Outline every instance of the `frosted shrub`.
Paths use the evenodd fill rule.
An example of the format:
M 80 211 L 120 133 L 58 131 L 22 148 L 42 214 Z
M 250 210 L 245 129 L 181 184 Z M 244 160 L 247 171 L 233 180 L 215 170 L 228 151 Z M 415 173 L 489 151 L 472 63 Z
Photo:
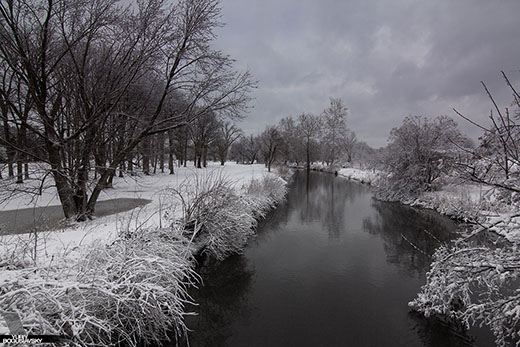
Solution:
M 178 240 L 169 230 L 161 229 L 131 235 L 126 239 L 120 239 L 110 246 L 94 245 L 81 261 L 69 267 L 65 265 L 35 269 L 30 268 L 12 271 L 10 276 L 1 283 L 0 305 L 3 309 L 17 312 L 28 334 L 58 334 L 72 337 L 74 344 L 104 346 L 122 344 L 131 346 L 159 344 L 169 338 L 173 331 L 178 337 L 187 331 L 183 321 L 185 313 L 184 304 L 190 300 L 186 290 L 196 279 L 186 241 Z
M 497 346 L 509 346 L 512 341 L 517 341 L 515 346 L 520 346 L 520 294 L 517 283 L 520 272 L 520 261 L 516 247 L 506 247 L 493 249 L 488 247 L 473 247 L 466 243 L 450 248 L 443 246 L 436 251 L 431 269 L 427 274 L 427 283 L 415 299 L 408 305 L 427 316 L 439 316 L 447 318 L 451 322 L 458 322 L 467 328 L 471 325 L 488 325 L 495 335 Z
M 422 207 L 430 208 L 435 210 L 442 214 L 461 220 L 468 222 L 471 221 L 475 222 L 481 220 L 481 211 L 484 210 L 486 205 L 485 200 L 477 201 L 472 201 L 471 197 L 464 193 L 458 194 L 452 194 L 448 192 L 426 192 L 421 195 L 416 204 Z
M 246 185 L 241 188 L 247 198 L 247 201 L 252 211 L 256 218 L 263 218 L 267 212 L 277 204 L 284 200 L 287 190 L 286 185 L 284 180 L 278 177 L 271 175 L 267 175 L 259 179 L 253 179 Z
M 278 202 L 282 200 L 285 194 L 285 182 L 279 178 L 272 176 L 266 176 L 261 180 L 253 180 L 238 193 L 232 182 L 218 173 L 213 172 L 195 176 L 185 181 L 176 189 L 169 190 L 169 194 L 179 199 L 182 206 L 182 216 L 180 220 L 185 229 L 186 235 L 198 244 L 200 251 L 221 260 L 234 253 L 242 252 L 250 236 L 254 234 L 254 228 L 257 223 L 256 219 L 262 216 Z M 178 219 L 171 219 L 170 223 L 179 223 Z
M 233 253 L 240 252 L 246 244 L 248 238 L 252 233 L 252 227 L 254 223 L 254 219 L 236 194 L 231 181 L 219 173 L 211 172 L 189 178 L 180 184 L 178 188 L 169 190 L 170 196 L 176 198 L 181 202 L 182 210 L 182 216 L 180 220 L 174 218 L 169 221 L 173 224 L 181 224 L 185 234 L 199 245 L 202 252 L 209 254 L 219 259 L 223 259 Z
M 378 181 L 374 193 L 376 198 L 383 201 L 399 201 L 408 204 L 414 201 L 417 196 L 423 191 L 422 185 L 415 181 L 411 181 L 395 179 L 391 175 L 381 176 Z

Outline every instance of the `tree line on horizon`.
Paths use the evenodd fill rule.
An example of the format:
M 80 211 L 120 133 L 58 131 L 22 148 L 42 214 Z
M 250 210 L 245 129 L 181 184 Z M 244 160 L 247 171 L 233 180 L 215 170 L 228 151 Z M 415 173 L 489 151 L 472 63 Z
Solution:
M 374 155 L 374 150 L 364 142 L 357 139 L 355 132 L 348 127 L 347 122 L 348 109 L 341 98 L 330 98 L 330 105 L 318 115 L 307 112 L 302 113 L 296 117 L 290 116 L 284 117 L 276 124 L 266 126 L 262 133 L 255 135 L 243 136 L 231 146 L 230 158 L 238 163 L 251 164 L 258 161 L 264 163 L 270 172 L 272 165 L 276 163 L 310 169 L 313 163 L 322 163 L 327 166 L 336 167 L 357 164 L 357 165 L 369 163 L 369 158 Z

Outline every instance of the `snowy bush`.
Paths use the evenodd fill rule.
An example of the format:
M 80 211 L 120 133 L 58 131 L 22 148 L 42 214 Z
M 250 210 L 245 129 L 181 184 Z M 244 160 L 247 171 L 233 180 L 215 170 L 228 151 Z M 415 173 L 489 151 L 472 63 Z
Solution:
M 285 165 L 278 164 L 274 166 L 276 174 L 286 180 L 293 175 L 290 168 L 286 165 Z
M 425 192 L 417 199 L 416 199 L 412 205 L 432 209 L 440 213 L 459 220 L 462 220 L 466 222 L 475 222 L 482 221 L 481 211 L 490 209 L 491 207 L 484 198 L 479 201 L 475 201 L 467 194 L 463 192 L 456 194 L 449 192 L 441 191 L 443 192 Z
M 374 170 L 365 169 L 347 168 L 343 168 L 339 170 L 339 175 L 348 178 L 346 179 L 357 181 L 361 183 L 371 185 L 377 182 L 378 177 L 379 173 Z
M 262 177 L 260 180 L 256 179 L 251 180 L 248 184 L 242 187 L 243 192 L 247 195 L 250 200 L 257 200 L 250 202 L 258 205 L 257 211 L 252 211 L 255 213 L 262 211 L 267 211 L 283 200 L 287 192 L 286 183 L 283 179 L 272 175 L 267 175 Z
M 398 201 L 407 204 L 411 204 L 422 191 L 422 183 L 413 181 L 407 182 L 399 182 L 393 179 L 392 179 L 391 175 L 381 175 L 378 181 L 374 191 L 374 195 L 376 199 L 384 201 L 390 201 L 394 202 Z
M 181 240 L 170 230 L 161 229 L 126 235 L 126 239 L 119 239 L 111 245 L 94 245 L 80 261 L 38 268 L 28 268 L 12 271 L 4 270 L 0 287 L 0 306 L 5 310 L 17 312 L 28 334 L 57 334 L 71 337 L 76 345 L 90 345 L 103 346 L 123 344 L 131 346 L 144 345 L 156 345 L 166 340 L 174 333 L 178 336 L 183 335 L 186 330 L 183 320 L 185 313 L 184 306 L 189 299 L 186 289 L 198 278 L 192 269 L 191 255 L 186 241 Z
M 461 322 L 467 329 L 471 325 L 488 325 L 496 337 L 496 343 L 500 346 L 508 346 L 513 341 L 517 341 L 515 346 L 520 346 L 520 291 L 517 283 L 520 272 L 520 258 L 516 247 L 500 247 L 495 249 L 483 246 L 475 247 L 465 244 L 452 247 L 443 246 L 438 249 L 434 255 L 434 261 L 427 275 L 427 283 L 422 289 L 417 298 L 408 304 L 413 308 L 428 317 L 433 316 L 443 317 L 451 322 Z
M 252 180 L 241 192 L 236 190 L 232 181 L 217 173 L 213 172 L 192 177 L 185 181 L 176 189 L 171 189 L 168 193 L 172 196 L 178 198 L 182 206 L 182 215 L 180 222 L 183 226 L 188 237 L 197 243 L 201 252 L 221 260 L 234 253 L 242 252 L 250 236 L 254 235 L 254 228 L 257 223 L 256 219 L 264 216 L 266 212 L 283 199 L 286 192 L 285 183 L 282 179 L 272 176 L 266 176 L 260 180 Z M 170 217 L 170 223 L 179 223 L 178 219 Z
M 338 169 L 339 168 L 333 165 L 327 165 L 318 163 L 315 163 L 311 164 L 311 170 L 330 173 L 335 173 Z

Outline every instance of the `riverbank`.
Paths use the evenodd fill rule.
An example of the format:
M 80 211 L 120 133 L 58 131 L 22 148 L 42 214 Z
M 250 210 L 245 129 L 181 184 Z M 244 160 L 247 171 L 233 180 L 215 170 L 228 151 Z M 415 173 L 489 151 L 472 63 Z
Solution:
M 379 172 L 374 169 L 343 168 L 337 168 L 328 166 L 321 164 L 315 163 L 311 165 L 311 170 L 316 171 L 337 174 L 337 175 L 348 179 L 354 181 L 364 184 L 372 185 L 376 183 L 378 176 Z
M 152 203 L 131 211 L 65 227 L 61 230 L 0 237 L 0 305 L 19 315 L 26 333 L 71 336 L 76 344 L 109 345 L 123 341 L 127 345 L 156 344 L 167 339 L 173 330 L 176 336 L 183 336 L 187 330 L 184 324 L 185 304 L 191 301 L 186 289 L 198 283 L 198 276 L 194 270 L 193 252 L 198 249 L 218 257 L 239 251 L 253 232 L 257 220 L 282 199 L 285 193 L 286 182 L 265 170 L 263 165 L 244 166 L 227 163 L 223 168 L 216 165 L 203 170 L 179 169 L 175 176 L 163 175 L 145 177 L 141 180 L 116 180 L 113 189 L 107 191 L 107 195 L 118 197 L 131 196 L 151 199 Z M 217 214 L 198 214 L 203 206 L 218 206 Z M 212 194 L 207 194 L 206 188 L 217 187 Z M 189 214 L 189 206 L 195 207 L 196 214 Z M 197 183 L 219 183 L 206 186 Z M 194 199 L 203 204 L 193 205 Z
M 487 229 L 498 234 L 513 243 L 520 243 L 520 214 L 514 207 L 503 202 L 498 195 L 497 189 L 481 185 L 465 182 L 459 184 L 453 183 L 443 185 L 441 189 L 433 192 L 425 192 L 412 199 L 400 199 L 399 202 L 409 206 L 430 209 L 456 220 L 481 226 L 479 229 Z M 361 183 L 370 185 L 377 189 L 382 188 L 378 182 L 383 173 L 370 169 L 342 168 L 337 170 L 338 176 Z M 319 171 L 328 172 L 325 168 Z
M 462 182 L 458 184 L 444 184 L 441 189 L 433 192 L 425 192 L 413 199 L 401 199 L 401 203 L 412 206 L 431 209 L 455 219 L 465 221 L 473 226 L 470 230 L 461 235 L 452 243 L 439 243 L 436 250 L 431 256 L 432 263 L 426 275 L 427 280 L 414 300 L 408 303 L 409 307 L 425 317 L 441 317 L 444 322 L 450 322 L 463 330 L 475 326 L 487 325 L 494 335 L 496 346 L 518 345 L 520 338 L 520 296 L 518 292 L 518 284 L 520 259 L 517 251 L 520 244 L 520 212 L 514 200 L 516 195 L 486 186 Z M 382 189 L 383 196 L 390 194 L 376 182 L 376 189 Z
M 195 309 L 199 315 L 188 318 L 191 346 L 340 346 L 344 345 L 365 346 L 465 346 L 463 339 L 453 335 L 446 327 L 433 325 L 410 316 L 407 304 L 416 294 L 424 283 L 430 260 L 428 255 L 434 252 L 439 240 L 444 241 L 451 239 L 457 226 L 448 218 L 431 211 L 373 200 L 370 187 L 328 174 L 299 170 L 295 174 L 285 203 L 272 212 L 266 220 L 259 225 L 257 235 L 241 256 L 233 256 L 224 261 L 209 265 L 202 273 L 204 286 L 191 293 L 199 304 Z M 472 331 L 469 335 L 476 338 L 475 345 L 489 346 L 494 338 L 479 331 Z M 401 235 L 417 245 L 425 254 L 404 241 Z M 434 238 L 424 233 L 426 228 Z

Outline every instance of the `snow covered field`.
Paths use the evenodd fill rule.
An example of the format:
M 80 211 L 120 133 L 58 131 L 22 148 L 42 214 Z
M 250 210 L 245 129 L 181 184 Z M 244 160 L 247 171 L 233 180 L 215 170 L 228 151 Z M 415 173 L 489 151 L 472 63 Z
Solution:
M 113 188 L 105 190 L 100 197 L 99 201 L 124 198 L 152 200 L 150 203 L 126 212 L 96 218 L 90 221 L 78 223 L 68 223 L 58 230 L 38 233 L 39 245 L 44 252 L 37 252 L 42 261 L 56 254 L 66 252 L 69 257 L 75 254 L 80 254 L 79 249 L 97 240 L 108 243 L 114 239 L 118 231 L 127 228 L 146 228 L 161 227 L 163 222 L 162 216 L 166 210 L 175 211 L 172 213 L 181 214 L 179 203 L 168 193 L 168 189 L 177 188 L 183 182 L 198 175 L 212 175 L 219 174 L 232 181 L 236 189 L 238 189 L 253 179 L 259 179 L 268 174 L 265 166 L 261 164 L 241 165 L 228 162 L 225 166 L 215 163 L 209 163 L 207 169 L 196 169 L 192 167 L 185 167 L 176 168 L 175 176 L 164 173 L 138 177 L 126 175 L 124 178 L 114 177 L 114 183 Z M 29 195 L 19 195 L 0 205 L 2 211 L 16 210 L 21 208 L 54 206 L 60 204 L 54 187 L 48 187 L 38 199 L 34 200 Z M 10 248 L 14 244 L 26 241 L 33 236 L 29 234 L 21 234 L 19 235 L 7 235 L 0 237 L 0 246 Z

